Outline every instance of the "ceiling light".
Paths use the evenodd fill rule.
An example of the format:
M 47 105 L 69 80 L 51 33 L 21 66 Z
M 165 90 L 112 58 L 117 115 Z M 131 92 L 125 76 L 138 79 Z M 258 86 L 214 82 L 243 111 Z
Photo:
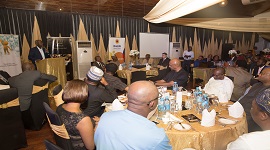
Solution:
M 227 2 L 229 1 L 226 0 L 222 1 L 220 4 L 219 2 L 219 6 L 224 7 L 229 3 Z

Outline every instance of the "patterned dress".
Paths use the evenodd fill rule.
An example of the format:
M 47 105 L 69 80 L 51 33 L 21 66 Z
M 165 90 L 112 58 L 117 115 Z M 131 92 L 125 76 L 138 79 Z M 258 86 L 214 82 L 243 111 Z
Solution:
M 75 150 L 86 150 L 86 148 L 83 142 L 79 132 L 76 128 L 77 124 L 85 117 L 87 117 L 86 115 L 82 113 L 78 113 L 70 112 L 66 111 L 62 106 L 63 104 L 59 106 L 58 106 L 56 111 L 60 118 L 64 124 L 70 137 L 72 144 Z

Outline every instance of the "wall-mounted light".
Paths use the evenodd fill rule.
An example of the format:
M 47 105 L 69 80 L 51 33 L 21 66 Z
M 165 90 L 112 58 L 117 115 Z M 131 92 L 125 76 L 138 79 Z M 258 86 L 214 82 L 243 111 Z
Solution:
M 219 6 L 224 7 L 228 4 L 228 0 L 225 0 L 220 3 L 219 2 Z

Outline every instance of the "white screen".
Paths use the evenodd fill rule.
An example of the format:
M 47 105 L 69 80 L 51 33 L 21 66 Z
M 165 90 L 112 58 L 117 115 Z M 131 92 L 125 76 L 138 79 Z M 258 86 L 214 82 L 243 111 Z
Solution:
M 161 57 L 163 52 L 169 53 L 169 34 L 153 33 L 139 33 L 139 39 L 140 47 L 139 45 L 140 54 L 140 58 L 145 58 L 145 57 L 146 54 L 150 54 L 152 58 L 153 57 Z

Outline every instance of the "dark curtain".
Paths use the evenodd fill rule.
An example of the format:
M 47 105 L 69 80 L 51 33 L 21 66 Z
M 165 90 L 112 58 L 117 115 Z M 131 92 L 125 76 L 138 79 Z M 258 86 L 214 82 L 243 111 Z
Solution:
M 89 14 L 70 13 L 56 12 L 29 10 L 11 9 L 5 8 L 0 8 L 0 34 L 15 34 L 19 35 L 20 48 L 22 45 L 22 40 L 23 34 L 25 34 L 30 45 L 31 45 L 32 31 L 34 19 L 34 16 L 36 16 L 39 24 L 41 35 L 45 45 L 47 41 L 46 38 L 49 32 L 51 36 L 59 36 L 59 32 L 62 37 L 69 37 L 71 33 L 76 39 L 77 37 L 79 22 L 81 17 L 84 24 L 89 40 L 92 32 L 95 42 L 97 49 L 99 45 L 100 33 L 103 37 L 104 43 L 106 49 L 108 45 L 109 36 L 114 37 L 116 29 L 117 21 L 119 21 L 120 32 L 122 37 L 128 36 L 130 47 L 132 46 L 133 35 L 135 35 L 138 46 L 139 46 L 139 32 L 147 32 L 148 22 L 141 18 L 133 18 L 114 16 L 105 16 Z M 185 36 L 188 44 L 191 37 L 193 44 L 195 27 L 177 26 L 169 24 L 164 23 L 158 24 L 150 24 L 150 28 L 151 32 L 162 33 L 166 33 L 170 34 L 170 42 L 172 37 L 173 27 L 175 26 L 176 32 L 176 38 L 177 42 L 181 36 L 183 47 L 185 42 Z M 210 38 L 211 41 L 212 32 L 213 30 L 210 29 L 196 28 L 197 32 L 197 39 L 200 39 L 202 50 L 206 41 L 207 44 Z M 220 39 L 224 43 L 229 37 L 229 31 L 224 31 L 214 30 L 215 39 L 220 43 Z M 243 32 L 231 32 L 233 40 L 242 41 Z M 252 33 L 244 33 L 246 42 L 251 40 Z M 258 38 L 258 35 L 256 35 L 256 42 Z

